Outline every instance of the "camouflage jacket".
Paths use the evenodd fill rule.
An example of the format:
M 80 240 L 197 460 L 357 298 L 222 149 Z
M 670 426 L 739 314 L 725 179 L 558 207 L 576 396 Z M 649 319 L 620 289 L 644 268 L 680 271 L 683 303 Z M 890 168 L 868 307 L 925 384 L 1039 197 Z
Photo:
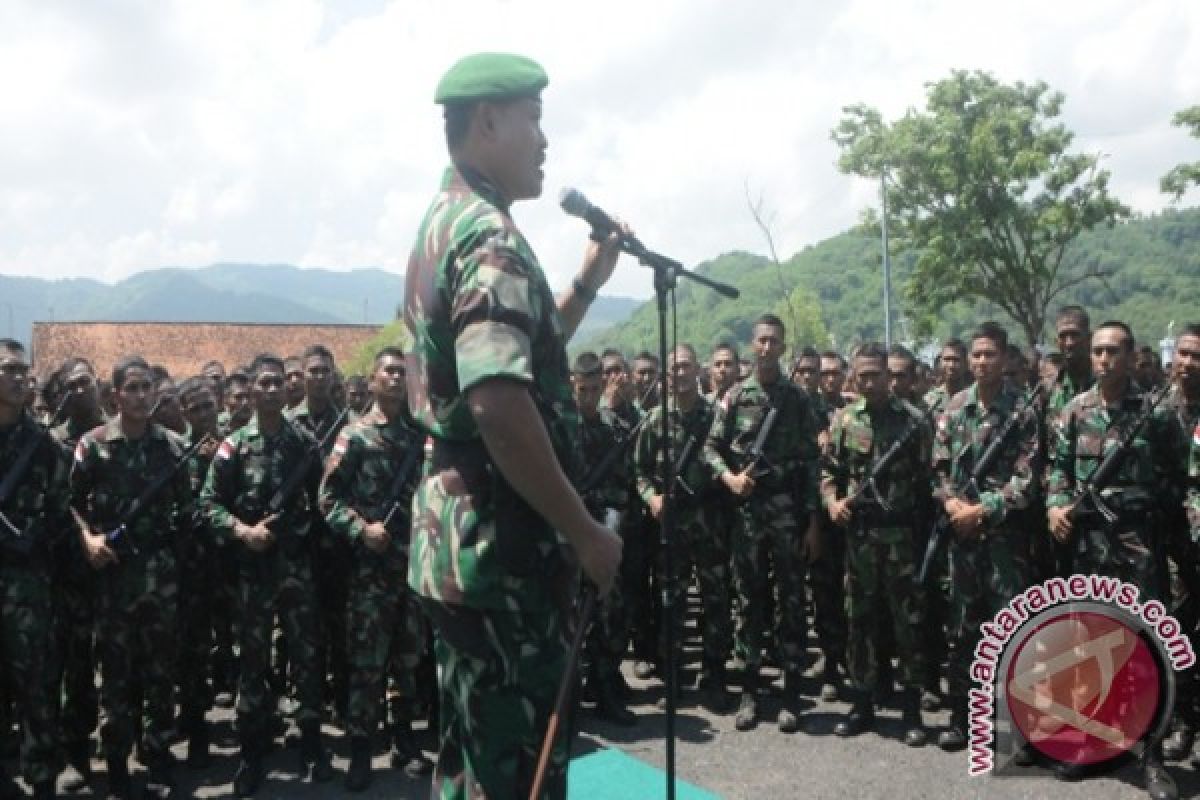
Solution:
M 1172 386 L 1162 404 L 1175 418 L 1184 437 L 1190 437 L 1200 420 L 1200 400 L 1189 404 L 1181 388 L 1177 384 Z
M 695 447 L 689 462 L 680 478 L 697 500 L 715 488 L 712 468 L 704 457 L 704 449 L 714 420 L 714 408 L 704 397 L 697 397 L 695 404 L 688 412 L 682 412 L 672 400 L 668 422 L 671 460 L 677 465 L 686 442 L 692 437 L 696 437 Z M 662 406 L 651 409 L 647 422 L 639 433 L 634 456 L 637 490 L 644 502 L 663 491 L 660 478 L 662 465 L 661 436 Z M 687 498 L 686 494 L 676 493 L 676 498 Z
M 560 597 L 560 588 L 573 584 L 574 573 L 565 541 L 517 494 L 491 462 L 465 399 L 468 390 L 487 379 L 512 379 L 527 386 L 548 433 L 555 454 L 569 477 L 580 477 L 579 415 L 572 394 L 562 324 L 552 292 L 530 245 L 517 228 L 499 191 L 479 174 L 451 166 L 421 224 L 406 272 L 404 323 L 413 344 L 406 358 L 409 407 L 418 426 L 435 440 L 430 468 L 416 490 L 409 580 L 416 593 L 447 603 L 486 608 L 508 608 L 512 597 L 545 589 Z
M 935 482 L 934 495 L 940 502 L 958 495 L 967 484 L 978 460 L 1015 414 L 1021 411 L 1024 401 L 1018 390 L 1005 385 L 987 409 L 979 404 L 977 384 L 972 386 L 952 397 L 937 425 L 932 458 Z M 991 528 L 999 527 L 1009 520 L 1010 515 L 1027 509 L 1037 493 L 1037 479 L 1034 471 L 1038 445 L 1038 419 L 1032 408 L 1026 408 L 1007 437 L 1001 450 L 983 477 L 978 499 L 984 510 L 984 526 Z
M 1052 424 L 1061 414 L 1070 402 L 1079 394 L 1090 389 L 1094 386 L 1095 381 L 1089 367 L 1089 372 L 1083 381 L 1077 385 L 1068 371 L 1063 370 L 1059 381 L 1051 387 L 1050 393 L 1045 408 L 1045 420 L 1048 425 Z
M 347 422 L 349 415 L 342 417 L 340 409 L 330 403 L 322 414 L 316 415 L 309 410 L 307 398 L 293 409 L 288 410 L 285 414 L 292 422 L 312 435 L 313 439 L 319 443 L 323 442 L 322 453 L 322 458 L 327 458 L 332 451 L 338 432 Z
M 770 492 L 788 491 L 793 493 L 800 512 L 815 512 L 819 502 L 817 490 L 819 467 L 816 421 L 809 395 L 783 376 L 765 388 L 753 374 L 729 390 L 716 408 L 714 419 L 704 452 L 704 458 L 716 479 L 729 471 L 741 471 L 746 452 L 753 444 L 761 424 L 772 407 L 780 410 L 764 449 L 766 460 L 771 468 L 771 474 L 756 482 L 758 486 Z
M 16 424 L 0 431 L 0 484 L 4 483 L 10 471 L 28 447 L 35 447 L 25 465 L 21 475 L 0 505 L 0 511 L 19 532 L 19 536 L 0 523 L 0 550 L 27 553 L 37 551 L 44 554 L 54 541 L 73 528 L 69 511 L 66 473 L 68 464 L 55 440 L 28 416 L 22 415 Z
M 376 408 L 357 421 L 343 428 L 326 463 L 319 494 L 320 509 L 333 533 L 353 542 L 361 541 L 367 522 L 381 522 L 398 506 L 390 528 L 403 533 L 392 537 L 391 548 L 394 554 L 401 555 L 408 549 L 412 494 L 419 479 L 424 458 L 424 438 L 404 413 L 390 421 Z M 409 464 L 408 479 L 395 491 L 398 469 Z M 413 461 L 409 460 L 410 450 L 417 448 Z
M 1200 544 L 1200 422 L 1198 422 L 1189 440 L 1189 450 L 1187 480 L 1187 492 L 1185 505 L 1192 543 Z
M 1107 407 L 1097 386 L 1076 396 L 1051 425 L 1048 456 L 1047 507 L 1064 507 L 1075 501 L 1080 486 L 1088 480 L 1107 454 L 1117 447 L 1130 425 L 1142 414 L 1148 395 L 1132 382 L 1117 407 Z M 1171 412 L 1160 404 L 1133 442 L 1121 463 L 1116 479 L 1109 484 L 1109 492 L 1122 491 L 1164 510 L 1176 509 L 1181 498 L 1186 445 Z
M 144 435 L 136 440 L 129 440 L 122 430 L 119 416 L 85 434 L 77 443 L 69 477 L 71 504 L 95 532 L 107 532 L 122 524 L 131 507 L 148 486 L 170 471 L 171 479 L 156 492 L 145 508 L 129 526 L 128 534 L 136 548 L 145 549 L 153 544 L 168 544 L 175 533 L 191 534 L 194 504 L 188 473 L 181 463 L 187 446 L 181 437 L 156 424 L 149 424 Z
M 64 457 L 68 462 L 73 456 L 76 446 L 83 435 L 98 426 L 102 425 L 107 421 L 102 413 L 98 419 L 87 423 L 80 423 L 69 417 L 59 425 L 51 429 L 50 433 L 59 444 L 63 451 Z
M 264 518 L 273 495 L 295 471 L 304 467 L 306 457 L 317 447 L 312 435 L 284 417 L 277 433 L 270 436 L 261 431 L 257 412 L 249 423 L 224 439 L 217 450 L 207 475 L 200 500 L 205 518 L 212 532 L 227 539 L 232 538 L 236 520 L 252 526 Z M 291 536 L 302 537 L 308 535 L 321 474 L 320 459 L 309 458 L 305 477 L 284 508 L 280 518 L 271 528 Z
M 599 410 L 594 418 L 581 417 L 581 438 L 586 475 L 616 447 L 629 432 L 623 423 L 609 410 Z M 585 504 L 597 519 L 602 519 L 602 510 L 608 508 L 624 511 L 628 508 L 630 497 L 631 448 L 626 444 L 624 453 L 617 458 L 607 476 L 593 489 L 582 494 Z
M 877 461 L 915 422 L 919 427 L 876 482 L 880 497 L 891 509 L 883 525 L 912 524 L 916 514 L 922 513 L 926 507 L 930 483 L 930 456 L 932 433 L 927 422 L 913 412 L 912 406 L 889 396 L 886 406 L 874 415 L 868 410 L 866 400 L 861 398 L 847 405 L 836 414 L 830 432 L 831 448 L 822 465 L 820 490 L 822 501 L 827 511 L 834 501 L 856 494 Z M 874 500 L 869 489 L 860 496 L 867 502 Z

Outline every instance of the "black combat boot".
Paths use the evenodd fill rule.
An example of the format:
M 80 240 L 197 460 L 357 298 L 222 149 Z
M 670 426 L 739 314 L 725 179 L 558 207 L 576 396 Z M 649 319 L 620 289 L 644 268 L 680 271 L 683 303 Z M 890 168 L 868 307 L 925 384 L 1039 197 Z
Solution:
M 133 800 L 131 782 L 128 769 L 126 756 L 111 756 L 106 759 L 108 782 L 106 800 Z
M 596 701 L 595 712 L 597 717 L 623 727 L 630 727 L 636 724 L 636 715 L 626 707 L 614 682 L 596 671 L 594 675 L 596 694 Z
M 778 729 L 784 733 L 795 733 L 799 727 L 799 716 L 801 672 L 788 670 L 784 675 L 783 701 L 777 719 Z
M 409 777 L 416 778 L 427 774 L 432 771 L 433 764 L 424 754 L 416 743 L 410 722 L 406 720 L 400 720 L 393 724 L 391 734 L 393 749 L 391 755 L 391 763 L 393 768 L 400 769 Z
M 370 740 L 366 737 L 353 737 L 350 744 L 351 755 L 344 782 L 347 791 L 356 793 L 361 792 L 368 788 L 372 780 L 371 747 Z
M 851 737 L 859 735 L 872 727 L 875 719 L 874 706 L 871 692 L 856 691 L 852 706 L 846 716 L 836 724 L 834 730 L 835 734 L 841 737 Z
M 1175 800 L 1179 797 L 1178 789 L 1174 780 L 1163 764 L 1161 752 L 1156 748 L 1152 748 L 1146 752 L 1143 763 L 1143 767 L 1145 787 L 1149 796 L 1153 800 Z
M 91 784 L 93 775 L 91 767 L 91 743 L 85 739 L 82 743 L 73 743 L 67 747 L 66 758 L 67 764 L 61 774 L 61 784 L 64 792 L 72 793 L 80 791 Z
M 319 722 L 306 722 L 301 729 L 300 754 L 302 774 L 308 774 L 311 766 L 311 781 L 319 783 L 329 782 L 335 775 L 322 741 Z
M 955 697 L 952 702 L 952 710 L 948 727 L 938 735 L 937 746 L 947 752 L 955 752 L 963 750 L 967 744 L 967 714 L 965 706 L 965 700 Z
M 57 796 L 55 782 L 53 779 L 34 784 L 33 789 L 33 800 L 56 800 Z
M 704 662 L 698 685 L 701 704 L 710 711 L 717 714 L 726 714 L 730 709 L 730 697 L 726 688 L 727 675 L 724 662 L 717 659 L 711 659 Z
M 833 702 L 837 700 L 843 691 L 844 687 L 841 675 L 839 671 L 839 661 L 835 658 L 826 653 L 821 675 L 820 699 L 826 702 Z
M 757 699 L 756 695 L 759 682 L 758 668 L 747 665 L 743 673 L 742 686 L 739 706 L 735 718 L 735 728 L 740 731 L 747 731 L 752 729 L 756 726 L 758 717 Z
M 1192 726 L 1186 721 L 1178 720 L 1170 735 L 1163 742 L 1162 747 L 1164 759 L 1174 761 L 1184 761 L 1191 753 L 1195 738 L 1195 732 Z
M 206 720 L 202 716 L 198 719 L 192 719 L 187 722 L 185 729 L 188 739 L 188 748 L 186 764 L 189 768 L 198 769 L 205 769 L 212 765 L 212 760 L 209 748 L 210 743 L 209 732 Z
M 904 691 L 901 701 L 902 709 L 902 722 L 904 730 L 904 743 L 910 747 L 921 747 L 927 743 L 928 737 L 921 715 L 922 705 L 922 693 L 920 689 L 915 687 L 907 687 Z
M 169 751 L 147 754 L 147 774 L 145 787 L 143 795 L 146 800 L 167 800 L 174 796 L 175 782 L 173 774 L 174 758 Z

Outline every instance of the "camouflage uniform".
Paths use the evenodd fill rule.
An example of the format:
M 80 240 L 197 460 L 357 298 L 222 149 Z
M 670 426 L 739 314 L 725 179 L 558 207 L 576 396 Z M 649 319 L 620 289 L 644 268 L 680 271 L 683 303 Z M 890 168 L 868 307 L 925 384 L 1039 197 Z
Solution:
M 349 690 L 346 731 L 352 738 L 373 736 L 378 730 L 388 666 L 398 681 L 399 702 L 392 707 L 405 716 L 393 722 L 407 726 L 419 709 L 416 672 L 426 635 L 424 621 L 415 597 L 406 584 L 408 538 L 412 496 L 422 456 L 418 455 L 409 478 L 394 496 L 388 496 L 396 482 L 396 473 L 413 448 L 423 448 L 423 440 L 404 414 L 389 423 L 381 411 L 375 409 L 340 432 L 326 466 L 320 492 L 320 507 L 333 534 L 346 539 L 352 550 L 348 624 Z M 362 539 L 366 522 L 384 521 L 394 504 L 399 504 L 398 516 L 388 528 L 403 533 L 393 536 L 387 550 L 380 554 L 367 548 Z
M 921 427 L 877 482 L 879 491 L 891 510 L 865 503 L 842 531 L 846 541 L 847 672 L 856 690 L 872 693 L 877 687 L 882 666 L 878 651 L 883 629 L 891 631 L 903 683 L 912 689 L 926 685 L 930 666 L 920 638 L 925 618 L 925 592 L 915 584 L 914 518 L 918 516 L 929 489 L 929 459 L 931 434 L 923 421 Z M 834 501 L 854 494 L 871 471 L 874 460 L 902 436 L 915 419 L 910 406 L 890 396 L 885 407 L 872 414 L 864 397 L 849 404 L 836 415 L 831 429 L 831 448 L 822 470 L 821 494 L 827 511 Z M 871 501 L 869 489 L 862 500 Z
M 969 669 L 981 627 L 1027 586 L 1029 574 L 1026 511 L 1036 491 L 1037 418 L 1031 409 L 1027 408 L 983 479 L 979 497 L 960 497 L 964 502 L 983 504 L 984 522 L 976 538 L 964 539 L 950 531 L 948 542 L 951 588 L 950 638 L 953 644 L 949 680 L 951 701 L 965 713 Z M 972 386 L 951 398 L 939 423 L 933 450 L 935 497 L 940 503 L 958 494 L 981 456 L 1024 403 L 1017 390 L 1005 386 L 986 409 L 979 403 L 977 386 Z
M 319 641 L 323 698 L 331 701 L 340 712 L 345 709 L 348 692 L 347 630 L 346 626 L 352 556 L 346 539 L 330 535 L 323 517 L 317 516 L 313 522 L 313 571 L 317 594 L 317 608 L 321 626 Z M 310 433 L 315 440 L 323 443 L 321 455 L 323 460 L 329 457 L 336 439 L 346 420 L 332 403 L 319 416 L 310 410 L 307 397 L 298 406 L 285 412 L 293 424 Z M 326 686 L 327 676 L 332 679 Z
M 525 796 L 532 782 L 542 736 L 567 659 L 568 616 L 579 574 L 566 541 L 520 498 L 491 461 L 463 395 L 468 389 L 487 379 L 506 378 L 525 382 L 545 424 L 557 458 L 570 475 L 579 475 L 579 417 L 572 395 L 561 323 L 553 297 L 530 246 L 513 223 L 500 192 L 479 174 L 452 166 L 421 225 L 407 271 L 404 323 L 413 343 L 407 372 L 410 408 L 420 427 L 434 438 L 432 460 L 415 493 L 409 580 L 435 625 L 441 712 L 439 757 L 434 779 L 434 794 L 445 798 Z M 566 738 L 554 750 L 547 786 L 549 796 L 565 795 Z
M 728 499 L 722 487 L 714 486 L 711 466 L 703 459 L 703 448 L 713 424 L 713 407 L 702 397 L 697 397 L 692 408 L 684 413 L 671 401 L 669 419 L 670 457 L 677 464 L 686 443 L 694 437 L 694 452 L 680 480 L 687 490 L 676 487 L 674 512 L 673 575 L 669 583 L 676 635 L 681 638 L 687 605 L 686 594 L 693 568 L 696 574 L 703 608 L 702 645 L 705 672 L 714 676 L 721 674 L 732 645 L 732 621 L 728 591 L 729 553 L 713 525 L 711 507 Z M 661 424 L 663 413 L 660 406 L 653 409 L 637 440 L 635 458 L 638 492 L 646 504 L 656 494 L 662 494 Z
M 753 683 L 761 664 L 766 623 L 762 599 L 767 591 L 769 556 L 775 581 L 776 627 L 785 674 L 798 676 L 805 668 L 807 629 L 804 588 L 805 564 L 801 556 L 802 527 L 817 507 L 816 481 L 818 462 L 815 419 L 807 393 L 781 375 L 773 384 L 763 386 L 755 374 L 731 388 L 717 408 L 703 456 L 717 478 L 729 471 L 741 472 L 744 458 L 770 408 L 778 409 L 777 421 L 763 449 L 769 472 L 756 480 L 754 491 L 741 508 L 733 539 L 733 562 L 738 603 L 735 646 Z
M 172 478 L 158 491 L 146 509 L 113 544 L 120 562 L 106 566 L 98 575 L 97 644 L 102 684 L 101 705 L 104 715 L 101 731 L 106 760 L 123 765 L 130 751 L 142 703 L 136 700 L 138 688 L 143 694 L 145 717 L 140 753 L 146 763 L 169 760 L 167 737 L 173 724 L 179 578 L 176 553 L 177 537 L 191 535 L 193 500 L 187 472 L 179 466 L 185 450 L 183 439 L 156 424 L 149 424 L 142 438 L 128 440 L 117 417 L 80 438 L 69 477 L 72 504 L 95 533 L 113 530 L 145 487 L 170 470 Z
M 20 533 L 19 539 L 9 530 L 0 528 L 0 645 L 3 655 L 3 668 L 20 716 L 22 732 L 21 758 L 25 780 L 34 785 L 52 782 L 56 774 L 56 673 L 51 667 L 54 630 L 51 591 L 51 554 L 55 539 L 75 529 L 67 512 L 66 463 L 56 442 L 26 415 L 14 425 L 0 431 L 0 482 L 4 481 L 18 459 L 31 446 L 35 448 L 0 510 Z
M 938 385 L 929 390 L 922 399 L 922 404 L 925 410 L 929 411 L 933 419 L 937 419 L 944 411 L 951 397 L 951 393 L 945 385 Z
M 219 579 L 216 560 L 218 553 L 216 537 L 206 530 L 204 521 L 198 513 L 194 523 L 194 534 L 182 539 L 177 550 L 180 573 L 179 620 L 180 666 L 179 677 L 182 732 L 193 737 L 204 737 L 204 718 L 212 699 L 208 680 L 213 636 L 214 587 Z M 197 498 L 202 490 L 212 458 L 197 449 L 192 451 L 187 468 L 192 495 Z M 194 432 L 189 436 L 188 447 L 194 447 L 200 439 Z
M 1074 524 L 1071 549 L 1072 571 L 1114 576 L 1138 586 L 1144 599 L 1167 600 L 1166 552 L 1168 543 L 1162 531 L 1164 518 L 1180 501 L 1185 445 L 1170 410 L 1159 406 L 1144 426 L 1123 459 L 1115 480 L 1101 493 L 1105 501 L 1120 519 L 1106 532 L 1102 521 L 1085 500 Z M 1148 397 L 1132 381 L 1116 407 L 1107 407 L 1097 386 L 1073 398 L 1051 428 L 1050 440 L 1047 508 L 1057 508 L 1072 504 L 1079 489 L 1142 412 Z
M 200 499 L 209 528 L 215 535 L 226 537 L 239 555 L 240 664 L 237 711 L 237 724 L 243 753 L 253 756 L 263 753 L 270 740 L 268 725 L 273 708 L 268 685 L 272 630 L 276 613 L 286 636 L 298 704 L 296 720 L 302 731 L 320 725 L 321 707 L 319 633 L 311 555 L 312 520 L 320 472 L 319 460 L 310 459 L 301 487 L 295 491 L 271 529 L 277 533 L 270 548 L 259 553 L 232 538 L 236 520 L 251 526 L 266 516 L 271 497 L 296 470 L 303 468 L 306 456 L 317 446 L 309 434 L 284 418 L 276 434 L 263 432 L 256 413 L 249 423 L 226 438 L 217 450 Z
M 95 620 L 97 596 L 97 574 L 87 563 L 73 520 L 65 534 L 57 539 L 53 551 L 55 566 L 54 610 L 56 639 L 54 662 L 55 682 L 59 687 L 59 724 L 63 750 L 71 764 L 86 765 L 90 757 L 90 737 L 98 723 L 99 697 L 96 686 Z M 64 461 L 69 464 L 79 440 L 95 425 L 80 425 L 72 417 L 51 431 L 62 449 Z
M 823 544 L 821 556 L 810 568 L 809 573 L 813 604 L 813 620 L 818 643 L 825 660 L 826 678 L 833 678 L 834 665 L 844 663 L 847 631 L 844 594 L 845 572 L 845 535 L 822 508 L 820 512 Z M 840 395 L 834 403 L 819 392 L 812 398 L 819 414 L 818 423 L 823 432 L 831 427 L 834 416 L 846 404 Z
M 591 667 L 591 677 L 598 691 L 604 691 L 616 680 L 622 659 L 628 646 L 629 626 L 626 605 L 621 585 L 617 584 L 598 604 L 596 616 L 588 633 L 586 648 Z M 597 521 L 604 522 L 607 508 L 624 514 L 630 503 L 630 452 L 626 444 L 625 452 L 619 457 L 609 473 L 597 486 L 583 495 L 585 505 Z M 620 444 L 620 439 L 628 432 L 621 429 L 621 423 L 612 412 L 600 409 L 595 417 L 581 419 L 581 444 L 586 473 L 603 460 L 607 454 Z

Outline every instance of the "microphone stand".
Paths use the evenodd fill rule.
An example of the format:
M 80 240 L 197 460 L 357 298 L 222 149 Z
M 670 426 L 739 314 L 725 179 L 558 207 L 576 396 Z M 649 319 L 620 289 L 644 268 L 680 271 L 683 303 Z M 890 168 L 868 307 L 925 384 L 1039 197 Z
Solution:
M 647 249 L 635 240 L 623 239 L 621 245 L 624 251 L 636 257 L 641 265 L 653 269 L 659 334 L 659 394 L 662 405 L 660 438 L 661 442 L 660 481 L 663 488 L 663 502 L 660 523 L 660 550 L 662 555 L 663 579 L 661 586 L 662 628 L 666 654 L 665 673 L 666 706 L 665 731 L 666 800 L 675 800 L 675 729 L 677 702 L 677 663 L 671 583 L 675 578 L 672 551 L 674 532 L 675 465 L 671 453 L 669 434 L 669 404 L 667 336 L 667 297 L 674 292 L 677 278 L 681 276 L 701 284 L 726 297 L 735 298 L 740 295 L 737 289 L 688 270 L 678 262 Z

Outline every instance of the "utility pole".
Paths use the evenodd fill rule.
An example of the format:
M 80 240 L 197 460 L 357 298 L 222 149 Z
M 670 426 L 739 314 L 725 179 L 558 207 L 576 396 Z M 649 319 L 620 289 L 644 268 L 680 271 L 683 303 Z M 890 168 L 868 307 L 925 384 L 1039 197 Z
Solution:
M 890 349 L 892 345 L 891 320 L 891 273 L 888 240 L 888 215 L 886 191 L 886 172 L 882 170 L 880 175 L 881 189 L 882 212 L 881 221 L 882 243 L 883 286 L 884 330 L 885 347 Z

